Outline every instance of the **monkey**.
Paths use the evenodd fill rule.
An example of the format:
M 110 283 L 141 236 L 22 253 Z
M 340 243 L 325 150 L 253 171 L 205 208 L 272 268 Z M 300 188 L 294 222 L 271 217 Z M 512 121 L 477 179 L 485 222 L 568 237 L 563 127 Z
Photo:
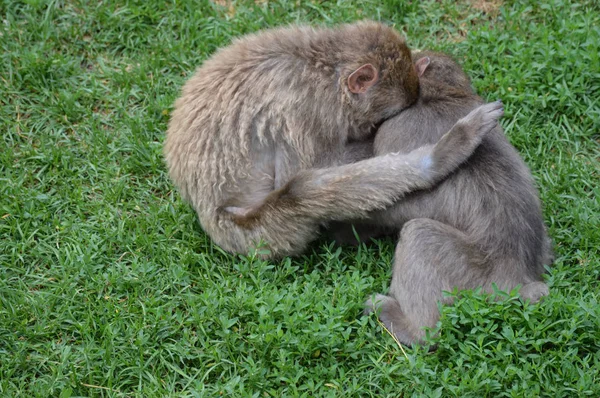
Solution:
M 385 208 L 407 192 L 431 187 L 465 160 L 479 144 L 483 136 L 495 126 L 504 110 L 500 102 L 483 105 L 459 121 L 436 143 L 405 154 L 387 154 L 344 165 L 346 146 L 372 136 L 375 126 L 406 108 L 418 98 L 419 80 L 406 42 L 394 29 L 380 23 L 366 21 L 332 28 L 313 28 L 306 26 L 275 28 L 240 38 L 211 56 L 183 86 L 180 97 L 176 100 L 167 131 L 163 150 L 169 176 L 183 197 L 195 210 L 202 228 L 216 244 L 228 252 L 246 254 L 262 246 L 265 259 L 299 254 L 316 238 L 323 221 L 363 217 L 370 211 Z
M 498 126 L 486 135 L 470 157 L 445 179 L 435 186 L 407 194 L 387 209 L 369 213 L 368 222 L 383 226 L 401 228 L 399 241 L 395 251 L 391 285 L 387 295 L 378 294 L 365 302 L 365 315 L 376 311 L 384 326 L 406 345 L 420 344 L 425 336 L 424 326 L 433 328 L 439 319 L 438 302 L 451 303 L 451 298 L 443 298 L 443 291 L 483 288 L 484 292 L 493 293 L 493 283 L 501 290 L 509 291 L 521 284 L 520 297 L 535 303 L 550 292 L 543 280 L 544 267 L 552 262 L 551 241 L 546 232 L 539 198 L 530 170 Z M 376 133 L 373 144 L 373 156 L 380 156 L 390 152 L 409 153 L 416 148 L 436 142 L 443 133 L 459 119 L 482 104 L 483 100 L 472 89 L 470 80 L 457 63 L 448 56 L 440 53 L 421 52 L 414 55 L 415 65 L 420 81 L 420 93 L 416 103 L 382 124 Z

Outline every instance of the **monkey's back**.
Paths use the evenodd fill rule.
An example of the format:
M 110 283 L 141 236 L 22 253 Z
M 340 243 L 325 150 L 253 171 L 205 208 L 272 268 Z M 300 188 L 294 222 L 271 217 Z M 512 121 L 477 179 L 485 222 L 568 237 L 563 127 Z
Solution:
M 164 153 L 170 176 L 179 189 L 183 197 L 193 205 L 198 214 L 203 228 L 212 235 L 217 235 L 219 207 L 231 204 L 233 200 L 242 200 L 235 205 L 260 200 L 279 183 L 275 178 L 286 179 L 285 174 L 292 175 L 297 169 L 281 168 L 279 177 L 274 173 L 280 159 L 292 159 L 297 168 L 308 168 L 318 161 L 320 148 L 332 146 L 326 141 L 334 138 L 313 136 L 307 139 L 297 131 L 324 131 L 323 124 L 339 125 L 340 121 L 333 118 L 341 113 L 336 107 L 336 93 L 326 79 L 316 79 L 315 74 L 336 73 L 325 65 L 307 65 L 307 55 L 301 51 L 312 47 L 308 43 L 316 41 L 324 34 L 307 27 L 272 30 L 238 39 L 229 46 L 220 50 L 202 65 L 183 87 L 181 96 L 176 102 L 165 140 Z M 320 96 L 328 105 L 327 110 L 316 106 L 314 101 L 307 101 L 314 96 Z M 307 78 L 314 80 L 312 84 L 304 84 Z
M 492 259 L 501 261 L 508 269 L 490 271 L 509 272 L 511 267 L 524 268 L 534 280 L 542 273 L 547 243 L 539 199 L 530 171 L 513 146 L 508 142 L 500 127 L 496 127 L 483 140 L 470 159 L 437 186 L 430 190 L 416 192 L 400 200 L 397 205 L 377 219 L 399 227 L 408 220 L 416 218 L 430 218 L 452 226 L 465 233 L 471 241 Z M 421 101 L 381 126 L 375 139 L 375 151 L 377 155 L 387 152 L 408 152 L 421 146 L 434 143 L 460 119 L 484 102 L 478 97 L 471 94 L 449 101 Z
M 270 31 L 236 40 L 229 46 L 220 50 L 202 65 L 183 87 L 181 97 L 176 101 L 165 142 L 165 157 L 174 181 L 185 183 L 186 176 L 195 184 L 205 185 L 204 190 L 215 186 L 219 190 L 244 177 L 253 163 L 252 150 L 259 146 L 269 147 L 272 140 L 279 139 L 299 146 L 299 153 L 308 158 L 314 153 L 314 148 L 304 148 L 311 142 L 290 136 L 291 130 L 298 126 L 287 126 L 283 114 L 295 105 L 301 107 L 306 88 L 301 85 L 307 74 L 301 63 L 301 54 L 294 54 L 294 40 L 301 41 L 311 37 L 315 33 L 307 28 L 293 30 L 285 29 Z M 187 198 L 193 196 L 192 187 L 184 186 L 181 193 Z M 297 73 L 289 71 L 295 69 Z

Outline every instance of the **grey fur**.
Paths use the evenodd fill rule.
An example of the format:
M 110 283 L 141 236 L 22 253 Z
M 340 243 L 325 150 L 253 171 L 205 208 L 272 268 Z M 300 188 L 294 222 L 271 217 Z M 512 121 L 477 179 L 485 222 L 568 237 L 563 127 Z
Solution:
M 442 290 L 482 288 L 491 293 L 493 282 L 502 290 L 511 290 L 520 284 L 524 287 L 520 291 L 521 298 L 536 301 L 548 294 L 548 287 L 542 281 L 544 266 L 552 261 L 551 245 L 544 226 L 540 203 L 530 171 L 498 126 L 485 136 L 481 144 L 469 159 L 447 178 L 433 188 L 410 194 L 385 211 L 372 213 L 369 220 L 381 226 L 401 228 L 401 236 L 395 255 L 393 274 L 389 296 L 379 296 L 366 302 L 366 312 L 379 311 L 379 317 L 389 330 L 393 330 L 399 340 L 407 344 L 417 342 L 424 337 L 423 327 L 434 327 L 439 317 L 437 302 L 443 299 Z M 432 60 L 420 80 L 421 91 L 417 103 L 383 124 L 377 133 L 374 143 L 374 153 L 377 157 L 390 152 L 408 153 L 424 145 L 434 143 L 456 121 L 484 102 L 473 92 L 468 78 L 456 63 L 443 54 L 423 53 L 416 56 L 416 60 L 426 56 Z

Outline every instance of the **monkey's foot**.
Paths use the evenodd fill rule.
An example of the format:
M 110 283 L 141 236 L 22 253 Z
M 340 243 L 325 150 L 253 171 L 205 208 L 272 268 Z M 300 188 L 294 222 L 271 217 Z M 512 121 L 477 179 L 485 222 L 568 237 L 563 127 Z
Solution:
M 536 303 L 541 299 L 549 294 L 549 289 L 547 285 L 543 282 L 531 282 L 533 283 L 526 284 L 520 289 L 519 294 L 522 300 L 526 301 L 528 300 L 532 303 Z
M 389 296 L 378 294 L 373 299 L 369 298 L 365 303 L 365 308 L 363 313 L 367 315 L 374 311 L 380 320 L 388 331 L 394 336 L 397 341 L 410 347 L 414 344 L 419 343 L 421 337 L 417 334 L 402 310 L 397 300 Z M 420 335 L 425 333 L 421 331 Z

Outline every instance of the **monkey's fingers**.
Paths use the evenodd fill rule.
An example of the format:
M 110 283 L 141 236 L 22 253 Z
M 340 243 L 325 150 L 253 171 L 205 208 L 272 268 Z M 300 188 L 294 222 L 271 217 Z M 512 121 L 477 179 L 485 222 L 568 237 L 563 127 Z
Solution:
M 481 139 L 490 131 L 497 126 L 499 118 L 503 116 L 504 112 L 502 100 L 499 100 L 494 102 L 482 105 L 472 111 L 465 117 L 458 121 L 472 126 L 473 127 L 472 131 L 476 137 Z
M 503 114 L 503 105 L 501 101 L 495 101 L 478 107 L 456 123 L 449 132 L 445 134 L 435 146 L 433 152 L 433 158 L 434 172 L 440 177 L 445 176 L 469 158 L 473 152 L 480 144 L 484 136 L 497 126 L 498 120 Z

